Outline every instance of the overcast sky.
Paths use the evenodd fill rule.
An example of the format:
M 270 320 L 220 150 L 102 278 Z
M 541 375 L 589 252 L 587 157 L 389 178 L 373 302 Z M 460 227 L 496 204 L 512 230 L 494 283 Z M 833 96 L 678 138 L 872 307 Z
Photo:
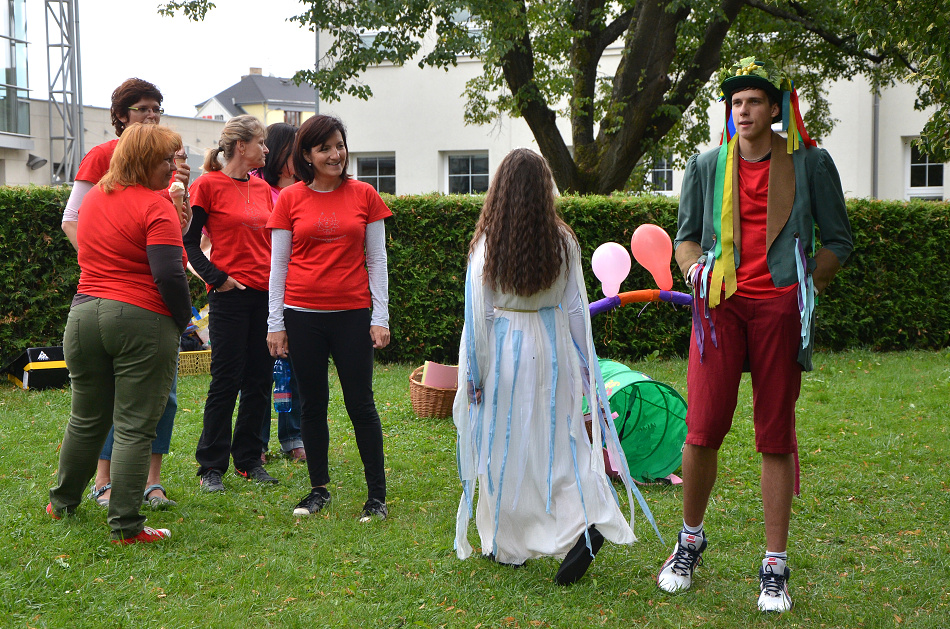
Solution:
M 156 84 L 163 94 L 166 114 L 191 117 L 197 112 L 194 106 L 235 83 L 253 67 L 261 67 L 264 74 L 290 78 L 296 70 L 313 67 L 315 56 L 315 38 L 313 33 L 286 19 L 303 11 L 298 0 L 216 0 L 216 6 L 202 23 L 193 23 L 182 17 L 168 18 L 157 14 L 158 0 L 78 0 L 79 14 L 83 104 L 109 108 L 112 91 L 127 78 L 136 76 Z M 45 1 L 27 0 L 27 35 L 29 43 L 29 78 L 32 98 L 47 98 L 49 80 L 47 71 Z

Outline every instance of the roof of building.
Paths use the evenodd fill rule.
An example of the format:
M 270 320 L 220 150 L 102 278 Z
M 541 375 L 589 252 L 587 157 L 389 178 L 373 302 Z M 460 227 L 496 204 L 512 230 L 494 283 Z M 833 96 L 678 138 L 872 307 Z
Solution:
M 291 107 L 295 108 L 312 106 L 314 102 L 314 89 L 306 84 L 297 87 L 291 79 L 257 74 L 250 74 L 242 77 L 240 81 L 197 105 L 199 109 L 211 100 L 216 100 L 233 116 L 245 114 L 242 105 L 259 104 L 265 103 L 276 108 L 282 108 Z

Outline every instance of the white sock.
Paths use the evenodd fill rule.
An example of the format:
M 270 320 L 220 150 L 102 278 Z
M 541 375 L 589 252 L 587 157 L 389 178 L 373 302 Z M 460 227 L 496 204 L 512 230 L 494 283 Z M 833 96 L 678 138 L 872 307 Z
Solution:
M 771 558 L 775 558 L 780 559 L 787 562 L 787 550 L 779 553 L 766 551 L 765 555 L 765 559 Z
M 702 522 L 696 527 L 689 526 L 684 520 L 683 526 L 683 530 L 688 533 L 695 535 L 703 536 L 704 538 L 703 524 Z

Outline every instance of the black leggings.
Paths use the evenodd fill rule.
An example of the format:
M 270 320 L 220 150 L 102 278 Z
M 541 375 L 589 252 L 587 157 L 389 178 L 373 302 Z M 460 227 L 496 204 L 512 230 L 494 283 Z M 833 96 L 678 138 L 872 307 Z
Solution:
M 261 465 L 260 455 L 263 447 L 261 435 L 263 421 L 270 416 L 269 410 L 273 362 L 266 344 L 268 293 L 250 288 L 208 293 L 211 352 L 211 381 L 203 415 L 203 428 L 196 451 L 199 476 L 212 468 L 224 474 L 229 466 L 229 458 L 233 458 L 234 467 L 244 471 Z M 232 416 L 239 393 L 240 400 L 232 431 Z
M 302 312 L 285 308 L 284 317 L 290 352 L 294 359 L 294 368 L 301 401 L 301 435 L 306 450 L 309 475 L 312 487 L 324 486 L 330 482 L 328 461 L 329 435 L 327 416 L 329 399 L 328 364 L 332 355 L 340 381 L 346 409 L 354 428 L 355 438 L 363 465 L 369 497 L 385 501 L 386 491 L 382 430 L 372 391 L 373 349 L 370 334 L 370 313 L 368 309 L 324 313 Z

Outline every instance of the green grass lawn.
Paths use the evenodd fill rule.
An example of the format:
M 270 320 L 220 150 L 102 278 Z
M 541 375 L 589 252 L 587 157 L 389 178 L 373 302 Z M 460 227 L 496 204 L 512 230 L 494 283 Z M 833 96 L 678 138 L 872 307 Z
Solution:
M 671 486 L 642 488 L 668 543 L 662 546 L 638 510 L 636 530 L 640 541 L 626 548 L 607 543 L 585 578 L 569 589 L 553 585 L 557 559 L 536 560 L 515 571 L 477 557 L 460 562 L 453 552 L 454 518 L 460 493 L 455 464 L 455 434 L 451 420 L 417 419 L 411 409 L 408 392 L 410 366 L 378 365 L 375 387 L 385 432 L 390 518 L 362 525 L 356 519 L 366 495 L 362 469 L 337 384 L 331 387 L 331 506 L 320 516 L 300 519 L 290 513 L 309 485 L 305 466 L 281 458 L 267 465 L 280 486 L 256 486 L 228 473 L 224 496 L 199 494 L 194 457 L 208 376 L 187 376 L 179 382 L 179 413 L 163 479 L 178 508 L 149 514 L 149 525 L 173 530 L 167 543 L 119 547 L 110 543 L 104 512 L 87 499 L 75 517 L 54 523 L 44 512 L 57 464 L 57 450 L 69 412 L 69 391 L 26 392 L 0 384 L 0 627 L 613 627 L 944 627 L 950 624 L 950 427 L 950 352 L 946 352 L 877 354 L 862 352 L 816 355 L 816 370 L 805 375 L 798 414 L 803 493 L 793 504 L 790 556 L 794 610 L 777 618 L 756 612 L 757 572 L 765 542 L 758 488 L 759 458 L 752 449 L 751 389 L 746 377 L 734 427 L 722 449 L 719 480 L 705 523 L 710 544 L 691 591 L 673 597 L 656 590 L 654 576 L 681 524 L 680 490 Z M 632 366 L 685 392 L 685 361 L 647 361 Z M 473 522 L 469 540 L 479 544 Z

